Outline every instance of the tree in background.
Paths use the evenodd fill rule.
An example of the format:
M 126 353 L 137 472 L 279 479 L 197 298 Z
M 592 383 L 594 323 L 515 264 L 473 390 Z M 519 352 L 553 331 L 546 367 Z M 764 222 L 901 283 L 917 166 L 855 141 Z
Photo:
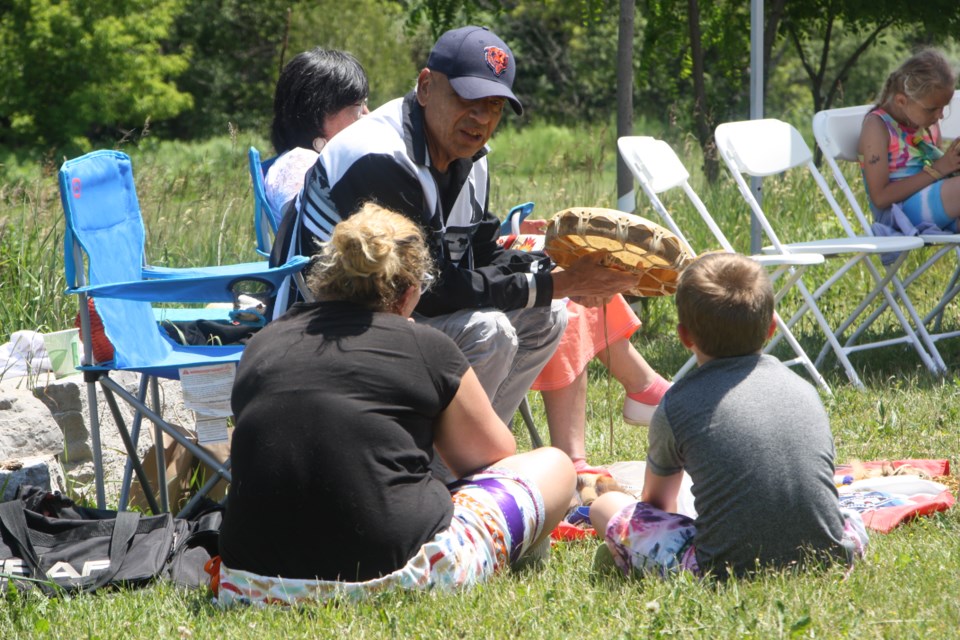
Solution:
M 417 71 L 410 54 L 417 49 L 416 40 L 402 31 L 403 16 L 400 6 L 388 0 L 357 0 L 347 3 L 330 0 L 187 0 L 187 6 L 176 23 L 170 40 L 193 51 L 190 69 L 179 80 L 179 87 L 195 97 L 195 107 L 170 122 L 155 125 L 168 135 L 183 138 L 201 138 L 224 134 L 231 130 L 250 131 L 269 137 L 275 85 L 283 64 L 300 52 L 317 46 L 348 50 L 364 64 L 371 83 L 371 106 L 406 93 L 413 84 Z
M 406 94 L 415 84 L 417 72 L 424 65 L 433 41 L 425 26 L 405 30 L 403 9 L 397 2 L 380 0 L 352 0 L 348 3 L 337 0 L 299 1 L 292 6 L 289 41 L 285 54 L 285 62 L 301 51 L 318 46 L 349 51 L 362 63 L 370 83 L 370 109 L 374 108 L 389 100 Z
M 764 3 L 764 88 L 767 111 L 785 119 L 787 113 L 799 112 L 797 120 L 808 122 L 813 113 L 840 103 L 847 85 L 855 89 L 853 103 L 865 102 L 874 92 L 863 95 L 862 86 L 876 87 L 889 70 L 903 55 L 904 46 L 945 42 L 960 31 L 960 4 L 954 0 L 936 0 L 919 4 L 888 0 L 864 3 L 859 0 L 769 0 Z M 720 122 L 748 118 L 750 29 L 749 3 L 732 0 L 646 0 L 641 10 L 646 20 L 641 58 L 638 106 L 641 111 L 653 106 L 653 113 L 667 114 L 670 124 L 682 131 L 693 131 L 704 153 L 706 178 L 713 180 L 720 172 L 713 141 L 713 131 Z M 801 109 L 797 91 L 796 78 L 803 77 L 812 110 Z
M 807 77 L 814 112 L 833 107 L 841 100 L 844 86 L 854 73 L 862 73 L 858 66 L 863 57 L 875 47 L 896 47 L 896 43 L 885 37 L 896 29 L 909 36 L 912 44 L 930 44 L 946 40 L 960 32 L 960 3 L 955 0 L 928 0 L 924 2 L 905 2 L 901 0 L 877 0 L 867 3 L 856 0 L 806 0 L 787 3 L 779 33 L 792 44 Z M 874 80 L 878 85 L 883 77 Z
M 475 18 L 480 14 L 499 13 L 502 9 L 504 3 L 500 0 L 393 0 L 402 10 L 406 17 L 406 27 L 408 32 L 413 32 L 425 27 L 429 32 L 431 42 L 435 41 L 444 32 L 452 28 L 475 23 Z
M 316 46 L 349 50 L 364 64 L 371 81 L 371 107 L 408 92 L 437 35 L 447 28 L 470 23 L 489 25 L 510 44 L 522 65 L 515 90 L 528 108 L 523 118 L 507 120 L 511 126 L 532 122 L 612 124 L 616 106 L 619 1 L 615 0 L 397 0 L 150 0 L 4 0 L 0 7 L 0 146 L 84 150 L 94 141 L 114 143 L 149 120 L 158 137 L 201 139 L 237 130 L 267 134 L 272 111 L 272 95 L 281 64 L 300 51 Z M 764 44 L 767 112 L 798 123 L 808 121 L 814 109 L 868 100 L 892 65 L 917 44 L 954 42 L 960 30 L 960 4 L 955 0 L 930 0 L 921 4 L 879 0 L 868 4 L 855 0 L 766 0 Z M 748 117 L 749 71 L 749 4 L 740 0 L 636 0 L 633 70 L 635 114 L 652 125 L 644 130 L 678 141 L 692 133 L 706 154 L 708 177 L 717 174 L 712 155 L 712 131 L 719 122 Z
M 504 11 L 495 17 L 494 30 L 510 45 L 523 67 L 514 87 L 532 117 L 558 123 L 593 121 L 608 122 L 616 111 L 616 62 L 619 1 L 615 0 L 593 0 L 583 3 L 558 0 L 541 0 L 537 2 L 504 2 Z
M 285 36 L 289 0 L 179 0 L 186 4 L 177 18 L 168 40 L 170 47 L 178 46 L 192 52 L 190 69 L 178 79 L 178 89 L 194 97 L 194 107 L 168 122 L 156 125 L 162 133 L 179 138 L 203 138 L 225 134 L 231 129 L 267 131 L 272 113 L 272 98 L 278 71 L 279 59 Z
M 184 0 L 58 0 L 7 0 L 0 17 L 0 144 L 13 147 L 36 147 L 74 151 L 89 149 L 90 140 L 106 135 L 118 138 L 131 128 L 142 126 L 147 119 L 171 118 L 193 105 L 191 96 L 174 85 L 173 80 L 187 69 L 187 55 L 165 51 L 159 43 L 167 37 L 172 24 Z
M 708 3 L 695 0 L 646 0 L 640 10 L 646 21 L 642 34 L 642 44 L 639 48 L 638 109 L 650 117 L 666 120 L 668 126 L 666 136 L 675 139 L 684 132 L 693 132 L 704 154 L 704 171 L 708 180 L 715 180 L 719 173 L 719 163 L 713 140 L 713 132 L 717 124 L 747 111 L 749 98 L 750 18 L 749 4 L 738 0 L 718 0 Z

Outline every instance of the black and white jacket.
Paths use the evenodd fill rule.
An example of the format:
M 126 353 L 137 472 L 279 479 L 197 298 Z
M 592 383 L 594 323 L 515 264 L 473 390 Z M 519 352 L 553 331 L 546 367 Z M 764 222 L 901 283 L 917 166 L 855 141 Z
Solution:
M 485 148 L 472 158 L 453 161 L 442 178 L 451 182 L 444 190 L 439 187 L 429 164 L 422 109 L 413 92 L 390 102 L 355 123 L 328 143 L 307 178 L 295 207 L 290 205 L 274 246 L 274 261 L 294 255 L 311 255 L 317 251 L 317 241 L 328 240 L 336 223 L 370 200 L 408 216 L 424 229 L 439 272 L 436 284 L 423 297 L 416 310 L 429 317 L 463 309 L 487 307 L 507 310 L 550 305 L 553 289 L 549 259 L 542 254 L 503 250 L 497 244 L 500 222 L 488 209 L 489 181 Z

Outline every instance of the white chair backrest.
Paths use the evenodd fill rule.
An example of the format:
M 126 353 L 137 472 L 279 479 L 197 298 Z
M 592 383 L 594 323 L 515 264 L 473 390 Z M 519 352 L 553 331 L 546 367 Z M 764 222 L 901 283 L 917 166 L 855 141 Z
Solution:
M 627 161 L 638 180 L 648 185 L 658 194 L 685 183 L 690 177 L 689 173 L 667 143 L 649 136 L 625 136 L 618 139 L 618 147 L 623 158 Z M 628 162 L 633 159 L 635 163 Z
M 847 235 L 853 237 L 857 235 L 822 175 L 813 162 L 812 152 L 797 129 L 788 123 L 773 119 L 763 119 L 720 124 L 714 132 L 719 153 L 736 181 L 739 191 L 750 207 L 767 236 L 779 253 L 787 252 L 745 179 L 743 175 L 762 177 L 780 174 L 799 167 L 806 167 Z
M 960 90 L 956 90 L 949 106 L 945 112 L 944 117 L 940 124 L 942 136 L 947 139 L 954 139 L 960 137 Z
M 859 138 L 863 120 L 873 105 L 860 105 L 856 106 L 831 109 L 816 113 L 813 120 L 813 131 L 818 145 L 826 156 L 833 159 L 854 162 L 858 161 L 858 154 Z
M 846 179 L 837 161 L 858 162 L 859 139 L 864 117 L 872 108 L 871 104 L 825 110 L 817 113 L 813 117 L 813 131 L 817 144 L 820 148 L 835 180 L 865 232 L 870 233 L 870 224 L 857 196 Z
M 776 119 L 760 119 L 720 124 L 715 133 L 718 147 L 726 149 L 727 156 L 734 162 L 738 171 L 752 176 L 761 177 L 779 174 L 809 162 L 813 157 L 801 134 L 789 124 Z
M 647 196 L 654 208 L 663 220 L 665 225 L 676 235 L 680 238 L 686 249 L 695 255 L 686 238 L 673 218 L 656 194 L 675 186 L 689 177 L 684 167 L 675 165 L 666 173 L 654 175 L 644 161 L 644 157 L 651 152 L 655 146 L 656 140 L 649 136 L 625 136 L 618 139 L 618 148 L 621 156 Z
M 657 195 L 680 186 L 716 239 L 725 250 L 733 251 L 732 246 L 689 183 L 689 173 L 670 145 L 664 141 L 645 136 L 626 136 L 618 139 L 618 146 L 621 156 L 647 196 L 654 208 L 674 233 L 680 237 L 690 252 L 696 254 L 661 200 Z

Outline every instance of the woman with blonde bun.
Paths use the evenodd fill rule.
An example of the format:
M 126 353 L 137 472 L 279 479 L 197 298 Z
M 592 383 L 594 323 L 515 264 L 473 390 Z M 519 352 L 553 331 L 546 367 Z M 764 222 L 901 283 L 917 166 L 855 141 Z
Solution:
M 359 212 L 340 222 L 316 259 L 307 281 L 318 302 L 299 304 L 258 333 L 247 346 L 239 366 L 231 402 L 237 423 L 232 443 L 233 481 L 220 541 L 219 602 L 296 603 L 336 596 L 354 597 L 386 589 L 450 589 L 472 585 L 549 544 L 549 534 L 568 508 L 576 478 L 571 460 L 557 448 L 543 448 L 517 455 L 512 433 L 497 416 L 471 367 L 453 341 L 438 330 L 409 321 L 409 316 L 431 279 L 432 261 L 419 227 L 404 216 L 368 203 Z M 447 487 L 430 473 L 429 465 L 435 450 L 459 480 Z

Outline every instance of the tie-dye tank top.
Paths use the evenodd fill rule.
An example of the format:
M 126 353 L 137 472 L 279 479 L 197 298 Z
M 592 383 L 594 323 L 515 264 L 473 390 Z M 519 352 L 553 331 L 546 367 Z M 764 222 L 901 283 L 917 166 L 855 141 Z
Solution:
M 889 177 L 891 181 L 905 178 L 922 171 L 923 167 L 942 157 L 943 153 L 939 148 L 940 134 L 939 126 L 935 125 L 928 129 L 911 128 L 901 124 L 883 109 L 877 108 L 869 113 L 878 116 L 885 123 L 890 135 L 888 147 Z M 862 155 L 858 156 L 861 168 L 865 168 Z

